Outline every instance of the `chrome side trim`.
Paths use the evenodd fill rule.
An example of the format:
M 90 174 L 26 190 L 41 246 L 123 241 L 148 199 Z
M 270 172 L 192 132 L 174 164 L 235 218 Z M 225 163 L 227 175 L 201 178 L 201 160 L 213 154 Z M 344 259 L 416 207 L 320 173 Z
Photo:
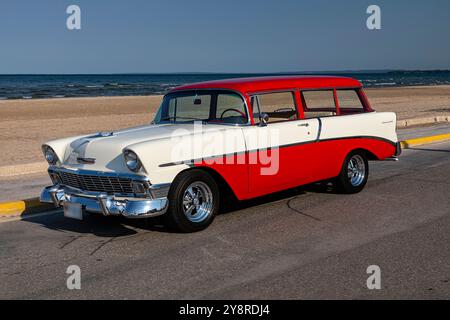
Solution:
M 257 152 L 265 150 L 286 148 L 291 147 L 309 144 L 316 143 L 331 141 L 353 139 L 371 139 L 381 141 L 387 143 L 396 147 L 396 143 L 384 138 L 373 136 L 349 136 L 347 137 L 342 137 L 323 139 L 300 142 L 282 145 L 263 148 L 247 150 L 246 151 L 223 154 L 208 157 L 204 158 L 193 159 L 175 162 L 165 163 L 159 165 L 159 167 L 167 167 L 179 165 L 192 165 L 197 163 L 201 163 L 203 160 L 207 160 L 217 158 L 225 157 L 242 154 L 243 153 L 248 153 Z
M 320 141 L 320 138 L 322 130 L 322 121 L 320 117 L 317 118 L 318 122 L 318 134 L 316 140 L 316 141 Z

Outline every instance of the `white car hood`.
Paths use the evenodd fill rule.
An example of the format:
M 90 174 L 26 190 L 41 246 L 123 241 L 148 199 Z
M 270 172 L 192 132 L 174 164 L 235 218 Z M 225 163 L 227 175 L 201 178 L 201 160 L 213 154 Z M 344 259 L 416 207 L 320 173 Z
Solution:
M 131 128 L 109 133 L 96 134 L 79 138 L 73 141 L 67 146 L 64 157 L 63 165 L 66 167 L 90 170 L 125 172 L 130 172 L 125 164 L 122 151 L 128 146 L 142 142 L 146 142 L 163 139 L 170 139 L 177 136 L 193 134 L 195 131 L 195 124 L 168 124 L 150 125 Z M 230 126 L 216 125 L 209 124 L 202 126 L 202 133 L 207 132 L 230 129 Z M 164 152 L 161 150 L 154 150 L 154 152 Z M 82 163 L 84 161 L 92 163 Z

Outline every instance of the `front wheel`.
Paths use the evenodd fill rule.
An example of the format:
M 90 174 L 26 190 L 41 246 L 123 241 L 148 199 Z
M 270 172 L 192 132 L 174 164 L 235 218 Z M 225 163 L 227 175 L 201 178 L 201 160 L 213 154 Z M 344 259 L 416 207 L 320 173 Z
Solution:
M 194 232 L 202 230 L 209 226 L 212 222 L 219 209 L 219 190 L 216 182 L 207 172 L 197 169 L 193 169 L 179 174 L 175 179 L 169 193 L 169 205 L 168 212 L 164 215 L 167 226 L 177 231 L 184 232 Z
M 348 154 L 343 164 L 341 171 L 339 175 L 336 179 L 337 190 L 342 193 L 353 194 L 362 191 L 366 184 L 368 179 L 369 173 L 369 167 L 367 157 L 364 151 L 357 150 Z

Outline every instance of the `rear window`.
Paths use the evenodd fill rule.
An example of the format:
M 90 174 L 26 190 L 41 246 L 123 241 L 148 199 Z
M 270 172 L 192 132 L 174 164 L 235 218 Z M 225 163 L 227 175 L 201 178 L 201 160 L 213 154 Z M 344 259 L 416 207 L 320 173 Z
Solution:
M 301 93 L 302 101 L 304 108 L 304 114 L 305 118 L 310 118 L 327 116 L 331 116 L 336 114 L 336 108 L 334 100 L 334 95 L 333 90 L 317 90 L 315 91 L 304 91 Z

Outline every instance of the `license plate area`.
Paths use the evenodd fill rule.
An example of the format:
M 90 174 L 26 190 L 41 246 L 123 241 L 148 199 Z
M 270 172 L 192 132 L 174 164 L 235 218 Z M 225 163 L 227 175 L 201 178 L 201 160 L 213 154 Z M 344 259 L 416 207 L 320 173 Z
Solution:
M 77 203 L 73 203 L 65 202 L 63 207 L 64 215 L 67 219 L 68 218 L 79 220 L 83 220 L 83 209 L 81 204 Z

